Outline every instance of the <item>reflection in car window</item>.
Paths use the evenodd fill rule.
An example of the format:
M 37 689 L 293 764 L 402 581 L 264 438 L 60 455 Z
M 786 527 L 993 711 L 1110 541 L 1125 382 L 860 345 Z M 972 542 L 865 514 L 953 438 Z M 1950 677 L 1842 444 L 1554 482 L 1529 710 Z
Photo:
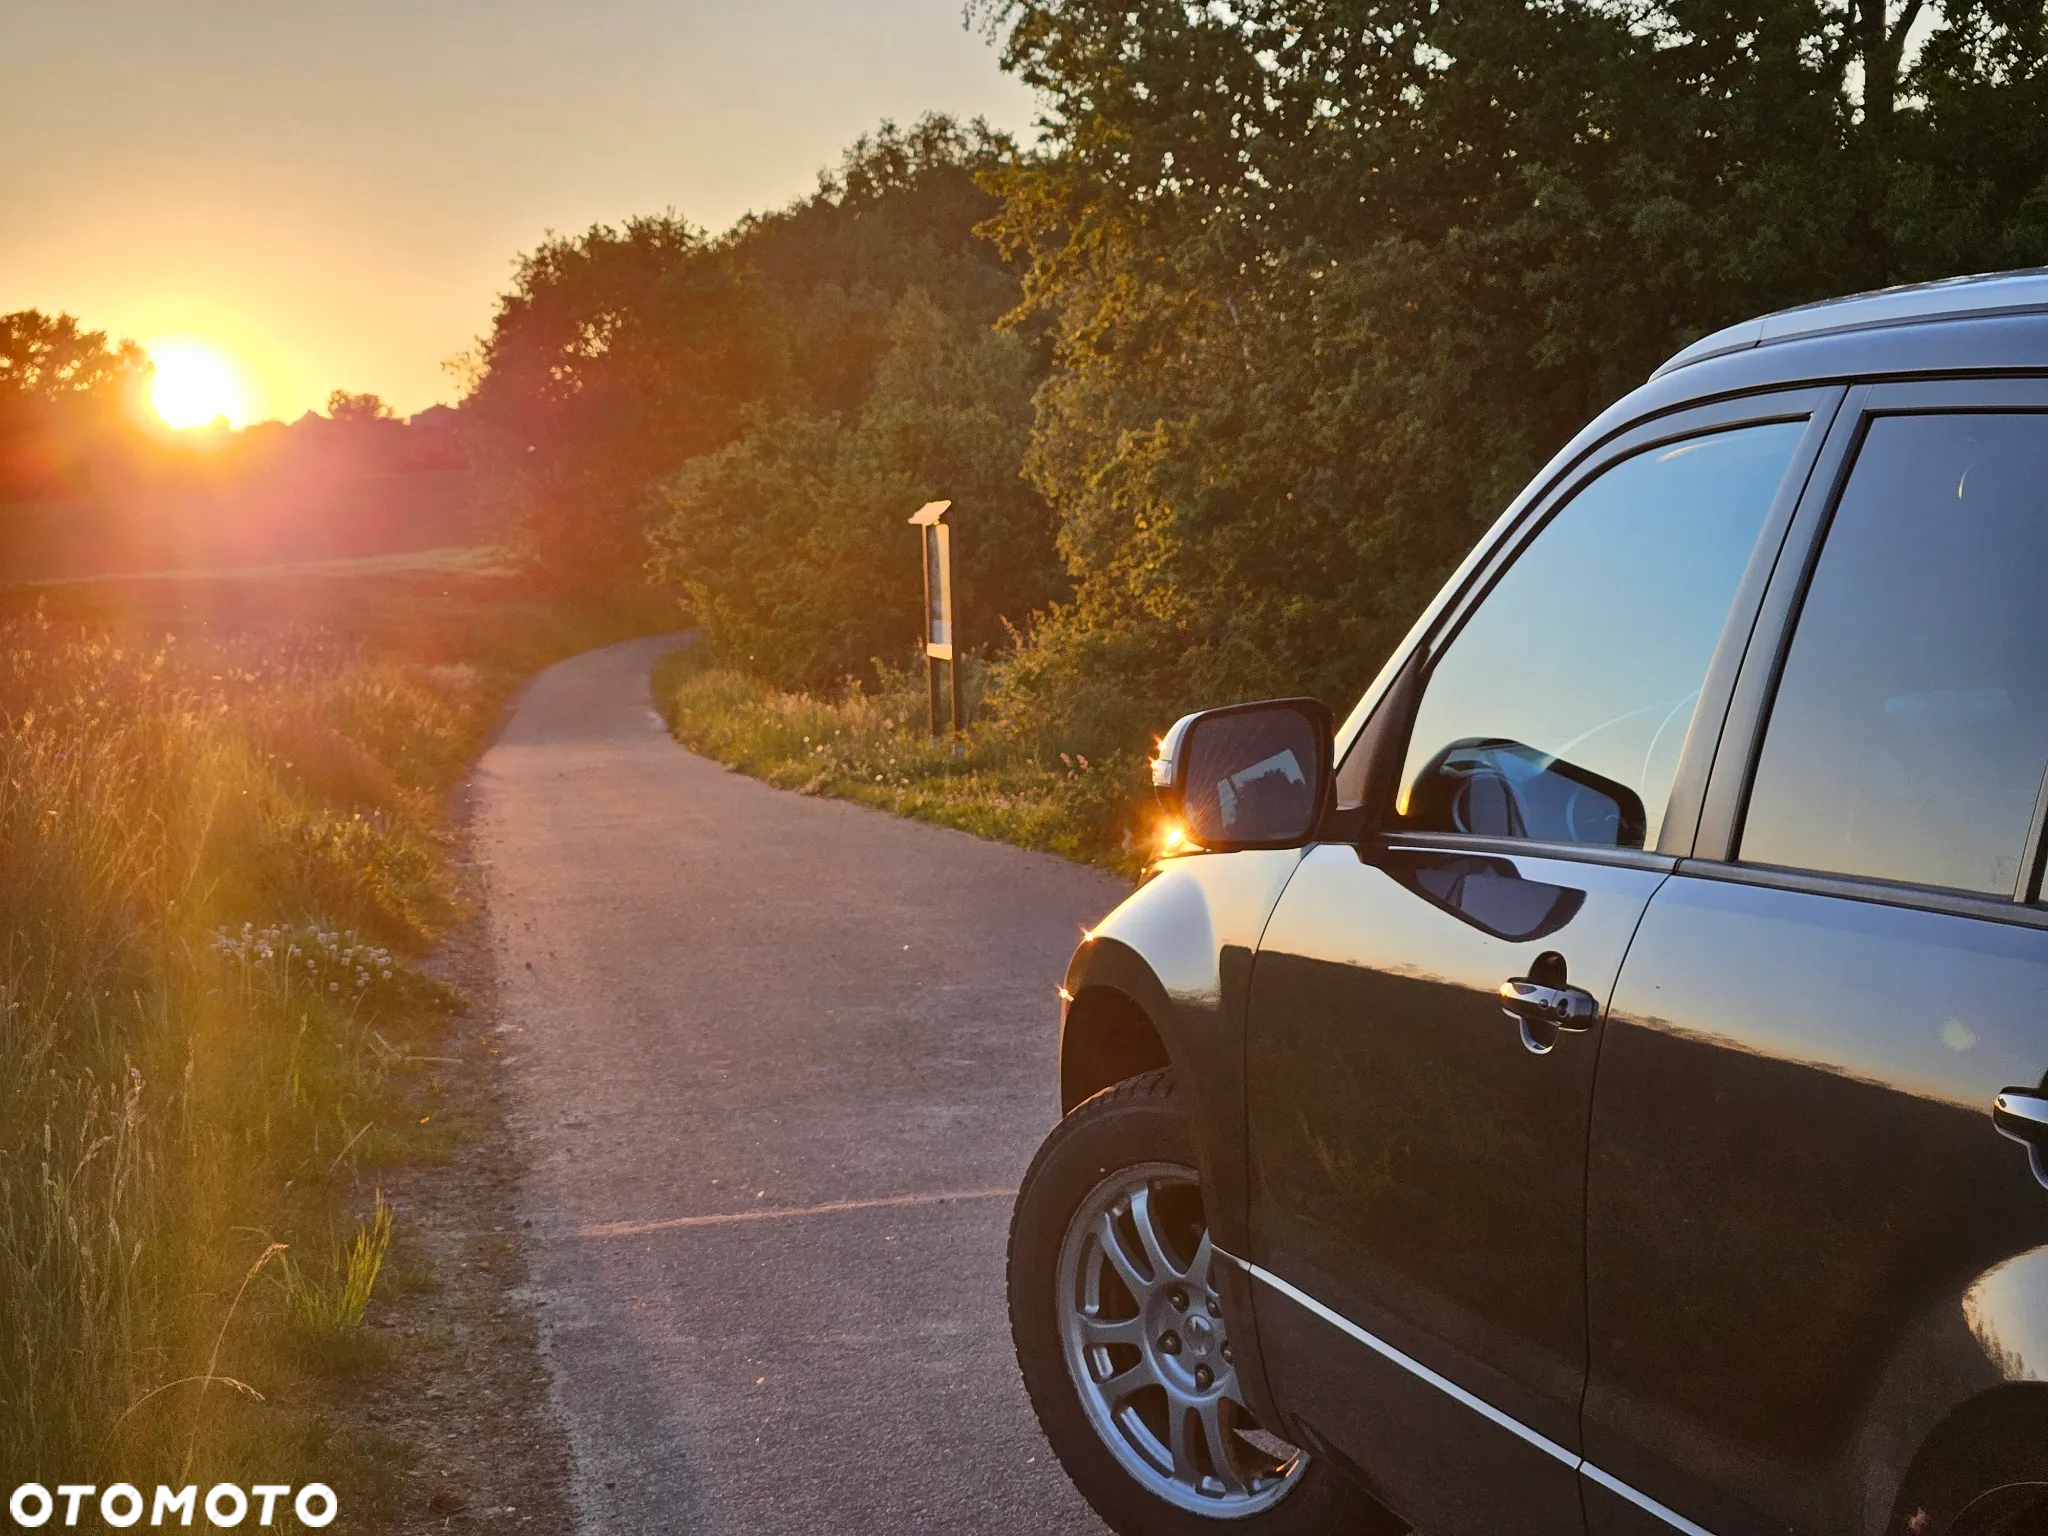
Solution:
M 2041 586 L 2048 569 L 2048 416 L 1948 414 L 1881 418 L 1872 423 L 1832 522 L 1796 628 L 1766 735 L 1741 839 L 1743 860 L 2010 895 L 2048 755 L 2048 626 L 2041 623 Z
M 1608 468 L 1552 518 L 1489 592 L 1430 673 L 1411 734 L 1396 808 L 1408 828 L 1615 846 L 1654 846 L 1701 684 L 1757 537 L 1804 429 L 1804 423 L 1773 423 L 1727 431 L 1643 452 Z

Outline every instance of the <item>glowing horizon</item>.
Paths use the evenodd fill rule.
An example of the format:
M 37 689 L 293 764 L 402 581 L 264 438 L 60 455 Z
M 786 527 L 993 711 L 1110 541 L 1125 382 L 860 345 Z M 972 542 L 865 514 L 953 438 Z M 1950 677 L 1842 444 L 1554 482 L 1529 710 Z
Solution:
M 380 0 L 344 7 L 161 6 L 142 0 L 82 0 L 78 5 L 13 7 L 0 25 L 12 58 L 33 59 L 0 94 L 0 138 L 37 148 L 0 162 L 0 309 L 67 313 L 113 339 L 200 338 L 232 363 L 243 401 L 238 426 L 322 409 L 332 389 L 376 393 L 402 416 L 460 397 L 461 380 L 443 369 L 487 330 L 516 258 L 546 236 L 669 209 L 712 231 L 807 194 L 853 138 L 889 117 L 906 125 L 933 109 L 1027 133 L 1033 105 L 1029 90 L 998 70 L 995 48 L 962 20 L 961 0 L 875 0 L 870 6 L 779 0 L 738 8 L 697 0 L 588 0 L 585 5 L 423 6 Z
M 156 370 L 150 389 L 150 405 L 165 425 L 177 430 L 205 427 L 223 419 L 234 429 L 249 424 L 248 392 L 234 363 L 217 347 L 197 339 L 177 338 L 151 343 L 144 348 Z

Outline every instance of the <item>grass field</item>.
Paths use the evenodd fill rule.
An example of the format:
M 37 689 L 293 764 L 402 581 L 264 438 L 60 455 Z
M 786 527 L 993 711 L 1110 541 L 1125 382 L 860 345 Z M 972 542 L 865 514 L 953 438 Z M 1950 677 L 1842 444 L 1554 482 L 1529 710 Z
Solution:
M 1095 762 L 1065 754 L 1041 756 L 984 728 L 973 728 L 959 744 L 929 741 L 926 682 L 914 671 L 885 669 L 875 691 L 851 686 L 835 699 L 780 691 L 740 671 L 719 666 L 696 646 L 666 657 L 655 669 L 654 692 L 672 731 L 684 745 L 741 771 L 799 793 L 831 795 L 1136 876 L 1152 854 L 1153 812 L 1144 762 L 1121 757 Z
M 446 1156 L 445 1133 L 418 1088 L 456 998 L 417 965 L 458 912 L 444 858 L 443 795 L 465 770 L 518 678 L 551 659 L 634 631 L 630 619 L 567 614 L 498 577 L 415 569 L 396 573 L 109 583 L 0 597 L 0 817 L 0 1298 L 0 1482 L 297 1483 L 316 1478 L 348 1491 L 347 1527 L 373 1530 L 403 1447 L 337 1438 L 320 1410 L 321 1384 L 377 1370 L 379 1353 L 360 1326 L 377 1294 L 396 1216 L 380 1197 L 379 1168 Z
M 67 575 L 27 580 L 14 585 L 31 589 L 85 586 L 103 588 L 152 582 L 188 585 L 197 582 L 269 582 L 307 578 L 330 580 L 334 578 L 418 574 L 431 576 L 502 577 L 516 574 L 516 556 L 503 545 L 460 545 L 390 553 L 292 561 L 266 565 L 173 568 L 127 572 L 114 577 L 102 575 Z

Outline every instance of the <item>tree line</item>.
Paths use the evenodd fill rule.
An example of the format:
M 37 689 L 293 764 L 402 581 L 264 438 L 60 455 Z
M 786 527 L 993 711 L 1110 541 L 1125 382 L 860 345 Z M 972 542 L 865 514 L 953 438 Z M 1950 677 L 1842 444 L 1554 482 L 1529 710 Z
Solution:
M 489 504 L 509 509 L 535 572 L 564 591 L 603 596 L 665 586 L 732 660 L 785 687 L 827 690 L 910 652 L 920 583 L 907 512 L 933 496 L 955 501 L 965 643 L 987 663 L 991 727 L 1047 752 L 1134 749 L 1182 708 L 1269 692 L 1351 698 L 1471 540 L 1573 429 L 1692 338 L 1750 314 L 1890 283 L 2048 262 L 2048 10 L 2037 0 L 975 0 L 1008 68 L 1040 93 L 1035 144 L 937 116 L 862 137 L 808 196 L 713 236 L 670 211 L 545 241 L 524 257 L 466 367 L 460 438 Z M 31 311 L 0 335 L 0 476 L 62 484 L 146 375 L 135 351 Z M 398 438 L 360 400 L 329 413 L 351 442 Z
M 440 406 L 399 421 L 376 395 L 332 391 L 324 415 L 309 410 L 297 421 L 173 431 L 157 422 L 147 400 L 154 369 L 140 347 L 82 327 L 74 317 L 26 310 L 0 315 L 0 584 L 48 577 L 308 559 L 466 541 L 473 532 L 458 412 Z
M 30 309 L 0 315 L 0 505 L 119 498 L 147 485 L 281 475 L 303 479 L 464 468 L 463 448 L 452 411 L 439 406 L 403 422 L 374 394 L 332 390 L 325 415 L 309 410 L 296 422 L 264 421 L 236 431 L 220 425 L 195 432 L 172 432 L 158 424 L 147 400 L 155 368 L 139 344 L 86 328 L 73 316 Z
M 670 213 L 548 241 L 525 258 L 471 364 L 475 381 L 461 408 L 490 494 L 516 511 L 523 545 L 542 571 L 573 588 L 639 583 L 648 562 L 732 658 L 787 686 L 823 687 L 903 651 L 916 622 L 919 575 L 905 517 L 933 494 L 956 498 L 968 520 L 959 575 L 972 643 L 988 650 L 1065 592 L 1049 505 L 1021 474 L 1049 349 L 1044 326 L 1004 324 L 1021 299 L 1020 268 L 981 232 L 1001 204 L 985 182 L 1017 158 L 1014 144 L 985 128 L 933 116 L 906 130 L 888 126 L 854 144 L 813 195 L 713 238 Z
M 1278 691 L 1351 698 L 1471 540 L 1574 428 L 1692 338 L 1759 311 L 1892 283 L 2048 261 L 2048 55 L 2039 0 L 1234 0 L 989 0 L 978 12 L 1044 105 L 1035 147 L 939 118 L 863 138 L 809 198 L 713 239 L 670 216 L 549 242 L 525 260 L 476 359 L 469 414 L 542 562 L 568 580 L 608 579 L 650 561 L 729 658 L 787 686 L 822 687 L 905 651 L 916 620 L 917 565 L 902 518 L 928 496 L 956 500 L 968 639 L 991 661 L 993 720 L 1024 740 L 1094 753 L 1137 746 L 1183 707 Z

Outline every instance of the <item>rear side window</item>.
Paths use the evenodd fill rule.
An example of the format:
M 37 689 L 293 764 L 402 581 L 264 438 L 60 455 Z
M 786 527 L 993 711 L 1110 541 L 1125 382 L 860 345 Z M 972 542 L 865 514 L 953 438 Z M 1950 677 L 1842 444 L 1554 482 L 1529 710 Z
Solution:
M 1654 847 L 1695 705 L 1741 578 L 1806 425 L 1793 422 L 1745 426 L 1647 450 L 1607 468 L 1558 511 L 1507 569 L 1431 669 L 1411 732 L 1396 808 L 1404 826 L 1414 829 L 1619 847 Z
M 1766 732 L 1739 848 L 1747 861 L 2006 895 L 2013 895 L 2048 752 L 2048 628 L 2041 599 L 2048 574 L 2048 416 L 2021 414 L 1932 414 L 1878 418 L 1872 423 L 1835 513 L 1796 627 Z

